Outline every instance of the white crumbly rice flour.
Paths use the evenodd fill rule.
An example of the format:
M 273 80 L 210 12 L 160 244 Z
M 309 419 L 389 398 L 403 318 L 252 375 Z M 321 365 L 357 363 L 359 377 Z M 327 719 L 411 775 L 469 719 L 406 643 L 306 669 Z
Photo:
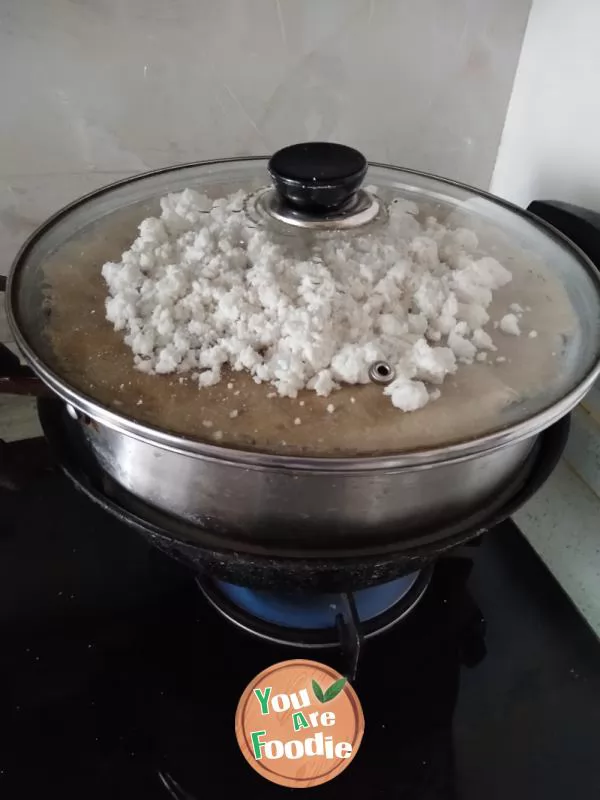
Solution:
M 243 211 L 245 195 L 241 192 L 216 201 L 190 189 L 161 198 L 161 217 L 143 220 L 136 240 L 118 263 L 106 263 L 101 271 L 110 291 L 105 314 L 116 330 L 125 330 L 125 342 L 132 349 L 136 367 L 146 373 L 190 373 L 203 388 L 220 382 L 223 368 L 249 371 L 257 382 L 270 382 L 280 396 L 294 397 L 304 388 L 326 397 L 341 384 L 367 384 L 369 365 L 378 360 L 388 361 L 396 371 L 394 381 L 381 389 L 402 411 L 414 411 L 439 396 L 438 386 L 461 365 L 473 364 L 479 353 L 497 349 L 485 328 L 494 290 L 510 282 L 512 274 L 496 260 L 479 252 L 476 233 L 464 228 L 450 229 L 431 217 L 420 223 L 416 204 L 396 200 L 389 206 L 389 222 L 373 231 L 329 232 L 312 236 L 309 247 L 296 236 L 280 236 L 256 226 Z M 516 318 L 512 313 L 503 318 L 498 335 L 520 333 Z

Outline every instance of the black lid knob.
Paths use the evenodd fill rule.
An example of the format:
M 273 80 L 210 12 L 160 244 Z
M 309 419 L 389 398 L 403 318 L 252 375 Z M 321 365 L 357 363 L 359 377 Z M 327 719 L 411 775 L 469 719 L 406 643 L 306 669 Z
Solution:
M 364 156 L 356 150 L 347 146 L 328 142 L 309 142 L 288 146 L 276 152 L 269 161 L 268 169 L 283 203 L 296 209 L 314 214 L 323 214 L 341 208 L 359 188 L 367 169 L 367 162 Z

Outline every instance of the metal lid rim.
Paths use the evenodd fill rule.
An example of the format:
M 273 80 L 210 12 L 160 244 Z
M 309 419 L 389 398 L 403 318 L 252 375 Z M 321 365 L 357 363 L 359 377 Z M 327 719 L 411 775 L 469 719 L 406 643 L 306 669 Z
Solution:
M 569 412 L 582 398 L 600 374 L 600 352 L 595 363 L 573 389 L 552 405 L 520 423 L 470 440 L 433 448 L 380 456 L 322 458 L 271 454 L 258 451 L 237 450 L 209 444 L 165 431 L 121 415 L 89 397 L 65 381 L 46 365 L 29 344 L 15 315 L 17 280 L 28 252 L 50 227 L 76 208 L 119 187 L 162 174 L 197 167 L 238 163 L 261 162 L 268 163 L 268 155 L 205 160 L 174 165 L 133 175 L 94 190 L 63 207 L 43 222 L 25 241 L 12 263 L 6 287 L 7 319 L 16 343 L 30 365 L 47 385 L 64 400 L 96 421 L 114 430 L 168 450 L 192 456 L 241 464 L 250 467 L 318 471 L 350 472 L 409 468 L 471 458 L 488 451 L 516 443 L 539 433 Z M 451 179 L 413 169 L 369 161 L 367 166 L 418 176 L 468 191 L 515 213 L 553 236 L 577 254 L 580 263 L 595 285 L 600 299 L 600 271 L 579 247 L 560 231 L 534 214 L 490 193 Z

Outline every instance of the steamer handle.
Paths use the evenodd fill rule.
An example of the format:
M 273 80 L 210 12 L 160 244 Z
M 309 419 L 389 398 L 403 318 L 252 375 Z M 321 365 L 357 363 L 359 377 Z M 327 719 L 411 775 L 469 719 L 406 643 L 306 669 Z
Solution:
M 598 269 L 600 269 L 600 213 L 572 204 L 551 200 L 545 201 L 535 200 L 528 207 L 528 211 L 539 217 L 553 226 L 566 236 L 585 253 Z
M 4 344 L 0 343 L 0 395 L 6 394 L 23 395 L 38 397 L 52 394 L 46 386 L 35 374 L 30 368 L 21 364 L 19 358 L 13 353 Z M 5 276 L 0 275 L 0 293 L 5 293 L 7 284 L 7 280 Z

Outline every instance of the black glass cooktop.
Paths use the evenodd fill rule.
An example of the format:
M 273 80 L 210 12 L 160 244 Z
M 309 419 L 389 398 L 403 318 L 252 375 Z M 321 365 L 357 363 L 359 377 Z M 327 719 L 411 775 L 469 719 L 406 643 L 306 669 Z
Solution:
M 48 469 L 19 490 L 0 489 L 0 798 L 34 800 L 48 796 L 65 800 L 202 798 L 218 796 L 281 797 L 292 791 L 268 783 L 248 766 L 235 744 L 234 717 L 237 701 L 249 680 L 268 665 L 293 657 L 308 657 L 343 668 L 336 651 L 303 651 L 259 640 L 233 626 L 206 602 L 188 568 L 168 559 L 74 490 L 64 477 Z M 600 796 L 600 644 L 513 524 L 507 522 L 479 542 L 439 562 L 424 598 L 408 618 L 363 646 L 355 686 L 363 705 L 367 728 L 361 749 L 347 770 L 330 783 L 308 791 L 315 797 L 490 800 L 528 798 L 591 798 Z

